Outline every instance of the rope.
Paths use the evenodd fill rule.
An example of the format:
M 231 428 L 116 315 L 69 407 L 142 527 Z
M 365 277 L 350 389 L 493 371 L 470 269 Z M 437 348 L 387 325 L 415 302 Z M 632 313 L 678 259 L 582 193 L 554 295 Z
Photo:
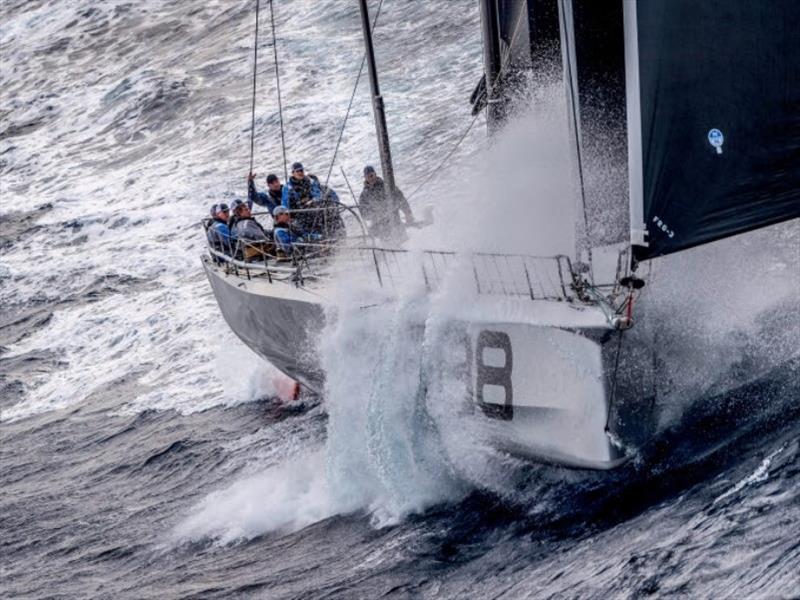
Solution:
M 274 11 L 274 1 L 270 0 L 269 4 L 270 8 L 271 23 L 273 47 L 275 70 L 280 127 L 281 133 L 281 142 L 284 170 L 284 181 L 288 181 L 288 164 L 286 154 L 286 149 L 282 103 L 279 73 L 279 67 L 276 36 L 276 29 Z M 252 163 L 251 165 L 251 173 L 252 171 Z
M 455 144 L 438 165 L 432 170 L 428 174 L 418 186 L 408 195 L 409 200 L 417 194 L 447 162 L 466 138 L 470 132 L 473 126 L 481 115 L 480 111 L 473 118 L 464 132 Z
M 358 200 L 355 195 L 352 187 L 343 168 L 340 167 L 340 170 L 343 177 L 348 188 L 353 199 L 354 204 L 357 208 L 359 205 Z
M 360 80 L 366 60 L 366 52 L 364 52 L 355 83 L 349 101 L 345 117 L 340 128 L 338 137 L 325 181 L 325 185 L 327 186 L 335 163 L 343 136 L 351 111 Z M 380 0 L 372 25 L 373 33 L 377 24 L 384 0 Z
M 615 363 L 612 378 L 612 385 L 608 407 L 607 418 L 605 428 L 605 432 L 609 431 L 609 427 L 615 396 L 617 384 L 617 375 L 622 346 L 623 332 L 621 329 L 618 333 L 618 342 L 616 352 Z
M 256 18 L 254 42 L 253 86 L 252 97 L 251 124 L 250 147 L 250 168 L 249 172 L 252 174 L 254 163 L 255 120 L 256 100 L 257 86 L 257 73 L 258 51 L 258 36 L 259 22 L 260 0 L 256 0 Z

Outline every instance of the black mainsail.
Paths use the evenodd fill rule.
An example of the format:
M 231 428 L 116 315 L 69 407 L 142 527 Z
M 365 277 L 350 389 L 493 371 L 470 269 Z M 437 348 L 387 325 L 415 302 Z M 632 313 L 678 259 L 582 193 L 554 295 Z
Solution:
M 588 246 L 612 243 L 629 236 L 636 261 L 651 259 L 800 216 L 800 0 L 482 0 L 482 15 L 497 20 L 484 29 L 484 44 L 498 54 L 487 68 L 501 69 L 494 94 L 509 94 L 502 81 L 512 73 L 542 66 L 541 58 L 560 51 L 573 142 L 580 170 L 585 222 L 577 225 Z M 473 99 L 476 109 L 481 107 L 480 87 Z M 554 36 L 553 15 L 560 21 Z M 506 115 L 497 110 L 489 120 Z
M 637 260 L 653 258 L 800 216 L 800 3 L 795 0 L 642 0 L 624 2 L 632 243 Z

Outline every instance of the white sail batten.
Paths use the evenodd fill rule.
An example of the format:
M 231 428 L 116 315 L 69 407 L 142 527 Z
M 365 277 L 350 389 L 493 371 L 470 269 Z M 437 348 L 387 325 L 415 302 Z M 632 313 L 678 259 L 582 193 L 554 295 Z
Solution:
M 637 0 L 622 0 L 623 6 L 625 45 L 626 106 L 627 122 L 628 160 L 630 235 L 630 245 L 647 246 L 643 202 L 643 174 L 641 114 L 637 13 Z

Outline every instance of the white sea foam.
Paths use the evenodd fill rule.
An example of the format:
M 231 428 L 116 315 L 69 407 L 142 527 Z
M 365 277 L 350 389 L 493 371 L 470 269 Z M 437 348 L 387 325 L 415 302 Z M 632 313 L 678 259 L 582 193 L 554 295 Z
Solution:
M 735 485 L 713 500 L 714 505 L 737 493 L 749 486 L 764 482 L 769 478 L 769 469 L 774 458 L 784 451 L 786 446 L 783 445 L 765 457 L 755 471 L 735 484 Z
M 269 531 L 295 531 L 334 514 L 327 480 L 322 474 L 324 470 L 324 453 L 318 452 L 296 457 L 254 476 L 239 480 L 226 489 L 212 493 L 198 505 L 190 516 L 177 526 L 174 532 L 175 540 L 195 539 L 211 536 L 224 543 L 251 538 Z M 346 511 L 347 507 L 339 505 L 337 509 Z
M 9 68 L 2 69 L 4 127 L 33 124 L 25 134 L 0 139 L 0 213 L 51 205 L 23 241 L 3 251 L 0 288 L 2 302 L 52 304 L 53 319 L 29 337 L 7 346 L 6 358 L 53 352 L 62 359 L 55 372 L 25 378 L 23 396 L 4 406 L 0 419 L 17 419 L 83 402 L 115 380 L 134 380 L 139 392 L 111 410 L 175 409 L 184 412 L 249 400 L 270 393 L 274 371 L 241 345 L 227 328 L 204 280 L 198 258 L 205 244 L 199 222 L 212 202 L 243 195 L 248 161 L 253 12 L 251 3 L 204 2 L 188 15 L 184 7 L 150 0 L 134 4 L 113 0 L 89 7 L 79 2 L 44 2 L 27 9 L 0 10 L 0 49 Z M 467 96 L 481 69 L 476 7 L 464 1 L 463 24 L 437 23 L 437 34 L 448 35 L 466 28 L 474 34 L 434 53 L 435 37 L 424 33 L 434 26 L 427 19 L 404 20 L 402 5 L 386 4 L 376 34 L 379 57 L 404 56 L 404 61 L 380 60 L 399 181 L 408 192 L 434 152 L 458 137 L 470 120 L 468 106 L 453 111 L 451 98 Z M 324 178 L 363 50 L 357 5 L 298 1 L 286 10 L 276 7 L 289 162 L 300 159 Z M 356 186 L 364 163 L 377 163 L 367 81 L 363 78 L 330 182 L 342 197 L 349 197 L 338 166 L 343 166 Z M 256 126 L 256 171 L 282 173 L 269 35 L 263 35 Z M 137 280 L 85 307 L 82 294 L 103 277 Z M 307 35 L 311 29 L 326 42 L 323 49 Z M 133 44 L 128 34 L 133 24 L 141 36 Z M 54 44 L 66 44 L 63 50 L 49 51 Z

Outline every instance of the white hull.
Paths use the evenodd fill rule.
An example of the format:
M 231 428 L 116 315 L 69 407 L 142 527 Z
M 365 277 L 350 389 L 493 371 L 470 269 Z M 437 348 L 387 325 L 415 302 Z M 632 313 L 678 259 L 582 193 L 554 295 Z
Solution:
M 601 308 L 554 301 L 533 302 L 521 298 L 479 297 L 454 311 L 452 326 L 462 333 L 458 338 L 466 343 L 464 384 L 475 417 L 483 422 L 497 448 L 535 460 L 580 468 L 609 469 L 625 461 L 625 453 L 613 443 L 615 426 L 622 419 L 618 406 L 609 420 L 610 380 L 616 345 L 607 343 L 616 336 Z M 322 388 L 324 378 L 314 357 L 307 350 L 322 327 L 326 296 L 324 287 L 315 287 L 310 291 L 224 273 L 223 269 L 205 261 L 206 271 L 229 324 L 245 343 L 289 375 L 318 391 Z M 298 315 L 306 314 L 313 325 L 304 332 L 303 351 L 294 339 L 276 339 L 287 333 L 272 325 L 268 314 L 284 314 L 288 311 Z M 286 354 L 275 355 L 274 348 L 286 348 Z M 251 315 L 244 323 L 241 314 Z
M 516 454 L 566 465 L 606 468 L 617 463 L 621 455 L 605 431 L 609 413 L 608 392 L 601 345 L 580 331 L 520 322 L 473 323 L 467 326 L 475 351 L 474 361 L 476 368 L 471 372 L 473 400 L 484 416 L 499 421 L 492 429 L 496 445 Z

